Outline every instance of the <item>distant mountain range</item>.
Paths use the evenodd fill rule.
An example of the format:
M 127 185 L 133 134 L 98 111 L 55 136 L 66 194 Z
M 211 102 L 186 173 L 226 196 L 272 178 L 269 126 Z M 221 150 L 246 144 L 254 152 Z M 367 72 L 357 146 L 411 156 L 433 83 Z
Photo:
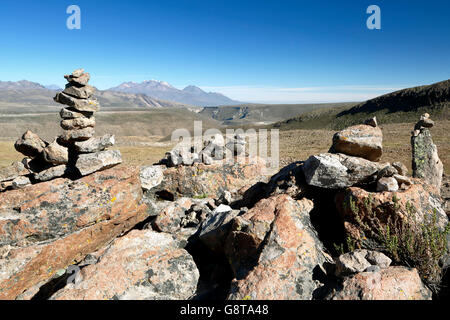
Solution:
M 209 106 L 236 105 L 240 103 L 229 98 L 219 93 L 210 92 L 206 92 L 199 88 L 192 85 L 180 90 L 163 81 L 149 80 L 141 83 L 127 82 L 115 87 L 100 92 L 104 95 L 108 93 L 115 96 L 127 97 L 125 94 L 131 94 L 132 100 L 146 101 L 141 105 L 145 106 L 149 101 L 151 105 L 158 107 L 169 104 L 179 105 L 202 106 L 202 107 Z M 25 80 L 15 82 L 9 81 L 0 81 L 0 91 L 35 90 L 45 90 L 56 91 L 63 90 L 58 86 L 53 84 L 45 86 L 38 83 Z
M 232 105 L 240 104 L 240 101 L 235 101 L 219 93 L 211 92 L 206 92 L 195 86 L 188 86 L 182 90 L 176 88 L 164 81 L 148 80 L 140 83 L 130 82 L 126 82 L 116 87 L 110 88 L 109 91 L 115 91 L 119 92 L 144 94 L 154 98 L 198 106 L 209 106 Z

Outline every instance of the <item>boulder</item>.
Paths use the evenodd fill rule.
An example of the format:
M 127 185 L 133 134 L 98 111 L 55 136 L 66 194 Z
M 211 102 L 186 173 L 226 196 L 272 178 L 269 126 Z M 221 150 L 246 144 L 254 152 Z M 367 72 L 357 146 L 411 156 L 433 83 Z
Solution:
M 120 235 L 148 217 L 146 205 L 140 203 L 143 195 L 139 180 L 139 171 L 135 168 L 125 166 L 96 173 L 78 180 L 60 179 L 41 183 L 18 190 L 7 191 L 0 194 L 0 249 L 2 253 L 0 261 L 0 299 L 14 299 L 23 292 L 40 283 L 48 281 L 57 271 L 75 263 L 82 261 L 87 254 L 98 250 Z
M 91 127 L 87 127 L 87 128 L 76 130 L 64 130 L 62 134 L 61 134 L 59 138 L 63 143 L 80 141 L 84 141 L 89 139 L 92 138 L 95 133 L 95 129 Z
M 397 180 L 393 177 L 382 177 L 384 178 L 380 178 L 377 182 L 377 191 L 380 192 L 385 192 L 383 191 L 391 192 L 395 192 L 399 190 L 399 186 Z
M 163 172 L 164 177 L 162 182 L 151 190 L 152 193 L 172 199 L 181 197 L 200 198 L 218 198 L 226 191 L 230 191 L 234 199 L 238 199 L 251 186 L 261 181 L 266 181 L 266 162 L 261 158 L 246 158 L 245 161 L 231 163 L 224 161 L 216 161 L 211 165 L 206 165 L 201 163 L 197 163 L 192 166 L 182 166 L 166 168 Z
M 65 147 L 58 144 L 57 140 L 55 140 L 51 143 L 44 149 L 43 153 L 45 161 L 54 165 L 58 165 L 67 164 L 69 160 L 69 155 L 68 148 Z
M 81 99 L 75 98 L 66 94 L 62 92 L 58 93 L 57 93 L 53 100 L 58 103 L 64 104 L 80 112 L 94 112 L 98 111 L 99 107 L 99 104 L 97 100 L 91 99 Z
M 104 136 L 100 137 L 94 137 L 84 141 L 76 142 L 75 143 L 75 150 L 79 153 L 93 153 L 102 151 L 109 147 L 112 147 L 115 143 L 115 136 L 110 134 L 105 134 Z
M 313 202 L 305 198 L 297 201 L 286 195 L 279 195 L 262 200 L 246 213 L 233 219 L 231 230 L 227 239 L 225 251 L 236 277 L 232 282 L 228 299 L 239 300 L 245 299 L 258 300 L 311 300 L 318 285 L 313 277 L 314 270 L 322 265 L 326 260 L 322 245 L 310 221 L 309 214 L 313 207 Z
M 178 242 L 170 235 L 147 230 L 134 230 L 123 237 L 116 239 L 109 247 L 101 257 L 98 263 L 86 267 L 81 270 L 81 281 L 76 284 L 70 284 L 52 296 L 50 300 L 185 300 L 194 295 L 199 277 L 199 272 L 193 259 L 185 250 L 180 248 Z
M 341 153 L 352 156 L 360 157 L 372 161 L 380 161 L 382 154 L 382 140 L 383 136 L 380 128 L 369 125 L 356 125 L 358 126 L 353 126 L 336 133 L 333 137 L 333 142 L 332 149 L 334 152 Z
M 19 152 L 28 157 L 35 157 L 42 153 L 43 149 L 47 146 L 47 143 L 43 140 L 36 134 L 31 131 L 26 131 L 20 139 L 15 142 L 15 149 Z
M 67 84 L 63 92 L 64 93 L 73 97 L 83 99 L 88 99 L 94 94 L 95 90 L 95 88 L 89 85 L 81 86 L 82 87 L 75 85 L 71 84 Z
M 121 154 L 119 150 L 109 150 L 95 153 L 83 154 L 79 155 L 78 159 L 75 166 L 83 176 L 89 175 L 94 172 L 110 168 L 119 164 L 122 163 L 122 159 Z
M 448 223 L 448 218 L 441 206 L 440 201 L 440 197 L 435 188 L 418 179 L 412 179 L 414 184 L 410 186 L 407 190 L 402 190 L 398 192 L 370 192 L 360 188 L 352 187 L 341 191 L 336 194 L 335 200 L 337 208 L 344 222 L 345 228 L 349 236 L 353 239 L 370 245 L 371 232 L 375 234 L 379 234 L 379 227 L 385 227 L 389 219 L 398 219 L 398 222 L 402 224 L 414 221 L 418 223 L 424 222 L 426 217 L 430 218 L 436 211 L 436 224 L 442 231 Z M 371 231 L 364 230 L 358 221 L 369 226 Z M 376 217 L 381 225 L 373 225 L 372 221 Z
M 0 169 L 0 182 L 4 182 L 13 180 L 20 176 L 26 175 L 30 173 L 30 171 L 29 170 L 25 168 L 24 164 L 21 162 L 14 162 L 9 166 L 1 168 Z
M 441 188 L 443 172 L 443 164 L 438 155 L 438 151 L 436 146 L 433 142 L 430 131 L 427 129 L 421 129 L 418 135 L 414 135 L 411 137 L 412 153 L 412 161 L 413 177 L 420 178 L 439 189 Z
M 386 165 L 361 158 L 349 156 L 342 154 L 335 154 L 327 153 L 312 156 L 307 160 L 303 166 L 303 171 L 305 175 L 306 181 L 309 185 L 330 189 L 338 189 L 363 184 L 369 184 L 374 182 L 378 171 L 385 167 Z
M 330 298 L 334 300 L 431 300 L 432 296 L 431 292 L 422 282 L 416 269 L 411 269 L 399 266 L 394 266 L 374 272 L 363 272 L 347 278 L 343 282 L 342 287 L 337 290 Z
M 95 127 L 95 118 L 93 117 L 88 118 L 84 117 L 78 117 L 80 118 L 68 119 L 62 120 L 60 124 L 63 129 L 66 130 L 72 130 L 81 129 L 89 127 Z
M 140 177 L 142 188 L 146 191 L 147 191 L 159 185 L 162 181 L 164 177 L 163 172 L 163 167 L 158 165 L 153 165 L 155 166 L 142 166 L 140 169 Z

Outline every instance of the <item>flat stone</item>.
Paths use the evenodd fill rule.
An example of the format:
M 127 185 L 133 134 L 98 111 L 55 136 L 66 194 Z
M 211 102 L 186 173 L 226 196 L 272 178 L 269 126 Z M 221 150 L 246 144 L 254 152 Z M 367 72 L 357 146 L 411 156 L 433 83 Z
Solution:
M 66 173 L 70 172 L 69 171 L 66 165 L 58 165 L 60 166 L 55 166 L 50 168 L 34 174 L 34 179 L 38 181 L 43 182 L 51 180 L 56 178 L 63 177 Z
M 63 92 L 64 93 L 73 97 L 83 99 L 87 99 L 91 98 L 95 91 L 95 88 L 89 85 L 81 86 L 82 87 L 75 85 L 71 84 L 67 84 Z
M 69 155 L 68 148 L 62 146 L 57 143 L 57 140 L 55 140 L 47 146 L 44 150 L 43 155 L 44 153 L 44 158 L 46 162 L 56 165 L 67 164 L 69 160 Z
M 75 166 L 80 172 L 84 176 L 90 174 L 94 172 L 110 168 L 119 164 L 122 163 L 122 158 L 121 154 L 119 150 L 110 150 L 94 153 L 84 154 L 80 154 Z
M 97 100 L 89 99 L 78 99 L 61 92 L 62 93 L 58 93 L 54 98 L 54 101 L 63 104 L 67 105 L 77 110 L 77 111 L 88 112 L 94 112 L 98 111 L 99 107 L 99 104 Z
M 78 76 L 70 75 L 65 75 L 64 77 L 69 83 L 79 85 L 87 85 L 90 79 L 90 74 L 88 73 L 84 73 L 80 75 L 79 76 L 79 71 L 76 75 Z
M 75 144 L 75 150 L 79 153 L 93 153 L 105 150 L 106 148 L 111 147 L 115 144 L 115 136 L 110 134 L 107 134 L 101 137 L 93 137 L 85 141 L 77 142 Z
M 61 118 L 66 119 L 85 118 L 90 118 L 93 114 L 93 112 L 79 112 L 73 109 L 69 108 L 63 108 L 62 110 L 61 108 L 60 114 Z
M 16 178 L 12 181 L 12 188 L 15 190 L 24 188 L 26 186 L 31 184 L 31 182 L 29 178 L 25 176 L 21 176 Z
M 84 118 L 80 118 L 68 119 L 62 120 L 60 124 L 63 129 L 68 130 L 72 130 L 81 129 L 89 127 L 95 127 L 96 122 L 94 117 L 87 118 L 83 117 Z
M 72 72 L 72 76 L 73 78 L 77 78 L 84 74 L 84 69 L 82 68 L 78 68 L 80 69 L 77 69 Z
M 61 133 L 60 138 L 63 142 L 80 141 L 84 141 L 90 139 L 95 134 L 95 130 L 91 127 L 87 127 L 87 128 L 76 130 L 64 130 L 62 135 Z
M 28 157 L 35 157 L 39 155 L 48 144 L 43 140 L 36 134 L 29 130 L 24 133 L 22 137 L 16 141 L 14 146 L 17 151 Z

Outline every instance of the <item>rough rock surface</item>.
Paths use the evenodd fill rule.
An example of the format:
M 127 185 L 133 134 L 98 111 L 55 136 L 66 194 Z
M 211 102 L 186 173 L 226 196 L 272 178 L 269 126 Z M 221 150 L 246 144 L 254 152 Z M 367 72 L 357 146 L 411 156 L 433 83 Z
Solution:
M 67 164 L 69 160 L 69 155 L 68 148 L 65 147 L 58 144 L 56 140 L 55 140 L 51 143 L 45 148 L 44 149 L 43 153 L 45 161 L 52 164 L 56 165 Z
M 109 150 L 95 153 L 83 154 L 79 156 L 75 166 L 80 172 L 84 176 L 92 173 L 97 171 L 107 169 L 122 163 L 122 159 L 121 154 L 119 150 Z
M 176 201 L 169 203 L 164 209 L 160 211 L 153 223 L 154 228 L 160 232 L 175 233 L 181 229 L 181 222 L 186 213 L 191 207 L 194 204 L 192 200 L 188 198 L 181 198 Z
M 65 174 L 70 172 L 70 169 L 65 165 L 58 165 L 60 166 L 55 166 L 45 170 L 39 172 L 34 174 L 34 179 L 37 181 L 43 182 L 47 181 L 64 176 Z
M 371 161 L 379 161 L 382 155 L 382 140 L 383 136 L 380 128 L 369 125 L 356 125 L 358 126 L 353 126 L 336 133 L 333 137 L 333 141 L 332 150 L 335 152 L 342 153 L 348 155 L 364 158 Z
M 65 119 L 61 121 L 60 126 L 65 130 L 72 130 L 81 129 L 89 127 L 94 127 L 95 125 L 95 118 L 93 117 L 88 118 L 82 117 L 78 118 L 70 119 Z
M 164 177 L 163 171 L 163 167 L 158 165 L 153 165 L 155 166 L 142 166 L 140 169 L 140 178 L 142 186 L 143 189 L 147 191 L 159 185 L 162 181 Z
M 8 166 L 0 169 L 0 182 L 9 181 L 13 180 L 18 177 L 24 175 L 28 174 L 30 173 L 21 162 L 15 162 Z
M 422 282 L 416 269 L 411 269 L 404 267 L 397 266 L 379 270 L 376 272 L 365 272 L 357 274 L 344 280 L 342 287 L 331 297 L 334 300 L 431 300 L 431 292 Z
M 109 147 L 113 146 L 115 143 L 115 136 L 110 134 L 106 134 L 106 135 L 97 138 L 97 137 L 90 138 L 89 140 L 79 142 L 75 142 L 75 150 L 80 153 L 93 153 L 102 151 Z
M 335 154 L 327 153 L 312 156 L 307 160 L 303 166 L 303 169 L 307 183 L 314 186 L 331 189 L 337 189 L 374 182 L 377 172 L 386 166 L 386 164 L 377 163 L 361 158 L 349 156 L 342 154 Z
M 336 276 L 347 276 L 352 274 L 366 271 L 369 267 L 374 266 L 378 266 L 380 269 L 389 267 L 391 263 L 391 259 L 384 255 L 383 253 L 375 251 L 371 251 L 363 249 L 360 249 L 344 254 L 335 259 L 336 265 L 336 271 L 335 269 Z
M 395 192 L 399 190 L 399 186 L 397 180 L 393 177 L 383 177 L 377 181 L 377 191 L 380 192 L 386 191 L 391 192 Z
M 42 153 L 43 149 L 46 147 L 47 143 L 41 139 L 38 135 L 30 131 L 26 131 L 20 139 L 15 142 L 15 149 L 19 152 L 28 157 L 35 157 Z
M 448 224 L 448 218 L 441 206 L 440 198 L 435 188 L 425 183 L 418 179 L 413 179 L 414 184 L 408 189 L 393 193 L 391 192 L 369 192 L 360 188 L 352 187 L 337 193 L 335 201 L 338 210 L 343 218 L 345 228 L 350 236 L 356 240 L 360 240 L 371 235 L 365 234 L 357 222 L 359 220 L 370 225 L 370 219 L 375 215 L 385 227 L 388 217 L 392 219 L 397 218 L 403 223 L 412 221 L 410 217 L 414 217 L 418 223 L 423 222 L 425 218 L 431 219 L 435 211 L 438 226 L 442 229 Z M 379 230 L 373 230 L 375 233 Z
M 134 300 L 156 300 L 187 299 L 194 295 L 199 277 L 199 273 L 191 256 L 183 249 L 179 248 L 178 242 L 170 235 L 147 230 L 134 230 L 124 237 L 116 239 L 101 257 L 99 262 L 82 269 L 81 276 L 83 280 L 76 284 L 69 284 L 50 298 L 56 300 Z
M 443 172 L 443 164 L 438 155 L 438 151 L 436 146 L 433 142 L 430 131 L 424 128 L 420 130 L 420 134 L 411 136 L 412 154 L 412 159 L 413 177 L 423 179 L 428 183 L 439 189 L 441 188 Z
M 230 191 L 234 198 L 238 198 L 251 186 L 261 181 L 266 181 L 266 164 L 264 160 L 260 158 L 248 158 L 243 162 L 228 163 L 224 161 L 215 161 L 213 165 L 205 165 L 200 163 L 193 166 L 183 166 L 167 168 L 163 173 L 164 178 L 161 184 L 151 190 L 154 193 L 173 198 L 183 197 L 203 197 L 218 198 L 226 191 Z
M 62 134 L 61 133 L 60 138 L 63 142 L 78 141 L 84 141 L 89 139 L 92 138 L 95 132 L 94 128 L 90 127 L 89 127 L 77 130 L 64 130 Z
M 43 281 L 50 279 L 57 270 L 63 269 L 75 262 L 80 261 L 88 254 L 101 248 L 122 233 L 128 230 L 148 217 L 146 204 L 141 204 L 142 195 L 137 168 L 122 167 L 99 172 L 78 180 L 58 179 L 26 187 L 20 190 L 7 191 L 0 194 L 0 251 L 2 251 L 0 262 L 0 299 L 14 299 L 26 290 Z
M 234 219 L 231 231 L 227 241 L 226 253 L 236 276 L 230 290 L 229 299 L 311 299 L 317 285 L 313 277 L 313 270 L 324 262 L 326 258 L 322 250 L 322 245 L 310 223 L 309 214 L 313 207 L 313 203 L 306 199 L 296 201 L 285 194 L 264 199 L 259 202 L 245 214 Z

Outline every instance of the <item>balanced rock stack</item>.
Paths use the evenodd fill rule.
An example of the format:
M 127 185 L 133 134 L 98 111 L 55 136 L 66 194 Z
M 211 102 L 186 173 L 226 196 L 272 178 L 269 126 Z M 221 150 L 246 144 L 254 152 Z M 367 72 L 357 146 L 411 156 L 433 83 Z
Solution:
M 406 177 L 407 169 L 402 163 L 396 163 L 392 164 L 379 162 L 382 155 L 382 132 L 377 123 L 376 117 L 364 121 L 366 122 L 361 125 L 352 126 L 336 133 L 333 137 L 333 144 L 328 153 L 311 156 L 306 162 L 304 168 L 305 176 L 308 184 L 329 189 L 337 189 L 344 188 L 356 185 L 363 185 L 376 184 L 376 188 L 378 192 L 387 191 L 394 192 L 400 189 L 407 189 L 411 184 L 410 178 Z
M 239 134 L 236 134 L 226 142 L 224 138 L 221 134 L 215 134 L 205 140 L 200 151 L 197 148 L 186 143 L 179 145 L 166 154 L 165 158 L 160 161 L 160 163 L 171 167 L 183 165 L 186 166 L 191 166 L 197 163 L 202 163 L 206 165 L 211 165 L 215 161 L 220 161 L 230 157 L 245 155 L 245 144 L 246 146 L 245 138 Z
M 0 192 L 9 189 L 18 189 L 30 184 L 47 181 L 56 178 L 66 176 L 76 177 L 85 176 L 94 172 L 112 167 L 122 162 L 120 151 L 116 150 L 104 150 L 114 145 L 115 141 L 114 136 L 108 134 L 98 138 L 94 137 L 95 113 L 99 108 L 99 102 L 93 98 L 95 88 L 87 84 L 90 78 L 89 73 L 84 73 L 84 69 L 77 69 L 70 75 L 65 76 L 68 82 L 65 89 L 56 95 L 54 101 L 68 106 L 61 110 L 60 115 L 62 119 L 61 124 L 64 132 L 50 143 L 42 139 L 35 133 L 28 131 L 15 143 L 16 150 L 26 156 L 23 161 L 14 163 L 9 167 L 3 168 L 0 172 Z

